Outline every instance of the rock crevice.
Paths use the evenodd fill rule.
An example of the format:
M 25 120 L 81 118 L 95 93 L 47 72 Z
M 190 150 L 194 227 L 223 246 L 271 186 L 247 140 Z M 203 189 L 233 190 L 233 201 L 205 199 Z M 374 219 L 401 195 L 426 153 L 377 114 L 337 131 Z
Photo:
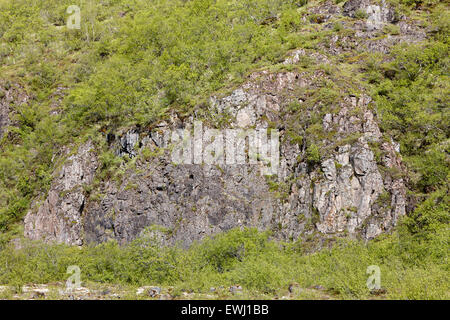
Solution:
M 77 245 L 102 242 L 111 239 L 124 243 L 131 241 L 149 230 L 167 244 L 180 242 L 186 246 L 206 236 L 244 226 L 273 230 L 275 237 L 282 239 L 297 239 L 308 234 L 317 233 L 325 237 L 347 235 L 369 239 L 392 229 L 405 211 L 405 187 L 402 179 L 393 177 L 380 171 L 380 166 L 401 169 L 401 160 L 390 143 L 385 142 L 370 108 L 371 99 L 365 95 L 344 97 L 337 112 L 323 114 L 320 124 L 325 135 L 321 142 L 321 150 L 327 150 L 317 163 L 312 163 L 305 158 L 307 145 L 311 144 L 308 137 L 300 144 L 288 138 L 286 129 L 292 115 L 286 111 L 286 104 L 297 98 L 294 88 L 313 87 L 316 80 L 324 75 L 320 73 L 309 76 L 295 72 L 271 73 L 264 71 L 251 76 L 246 83 L 226 97 L 212 98 L 210 111 L 231 120 L 229 128 L 269 128 L 269 123 L 277 123 L 280 134 L 280 174 L 271 178 L 261 175 L 260 165 L 194 164 L 172 164 L 169 139 L 173 130 L 180 127 L 192 127 L 194 118 L 163 123 L 150 132 L 139 132 L 133 128 L 110 146 L 124 156 L 136 157 L 136 168 L 126 172 L 122 182 L 104 181 L 97 192 L 103 196 L 98 200 L 87 198 L 83 192 L 83 186 L 91 184 L 98 166 L 98 161 L 91 142 L 81 146 L 77 154 L 70 156 L 53 183 L 47 198 L 37 211 L 30 212 L 25 219 L 25 235 L 33 239 L 41 238 Z M 377 162 L 370 143 L 379 143 L 384 157 Z M 150 151 L 151 157 L 143 157 L 145 148 Z M 306 112 L 316 112 L 317 106 Z

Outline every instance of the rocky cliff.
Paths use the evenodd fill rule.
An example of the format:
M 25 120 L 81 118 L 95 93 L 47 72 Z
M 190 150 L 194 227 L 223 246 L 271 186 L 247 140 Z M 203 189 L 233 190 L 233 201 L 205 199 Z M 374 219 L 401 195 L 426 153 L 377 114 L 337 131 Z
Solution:
M 405 40 L 412 41 L 420 40 L 423 34 L 415 29 L 384 4 L 372 4 L 368 1 L 349 0 L 342 8 L 331 3 L 312 9 L 310 14 L 319 17 L 325 29 L 330 18 L 340 14 L 351 17 L 360 9 L 368 14 L 363 25 L 360 21 L 345 25 L 355 31 L 345 39 L 332 38 L 324 50 L 326 55 L 304 49 L 294 50 L 283 64 L 287 66 L 307 62 L 322 67 L 303 72 L 281 67 L 276 71 L 261 71 L 251 74 L 245 82 L 229 94 L 221 97 L 212 97 L 207 109 L 183 119 L 177 115 L 149 129 L 132 128 L 121 134 L 111 132 L 103 138 L 118 156 L 132 159 L 133 166 L 122 164 L 123 174 L 120 179 L 103 179 L 93 186 L 93 182 L 101 167 L 95 142 L 89 141 L 80 146 L 55 173 L 51 189 L 43 202 L 32 209 L 25 218 L 25 235 L 32 239 L 54 240 L 76 245 L 102 242 L 112 238 L 122 243 L 129 242 L 148 229 L 170 245 L 180 240 L 185 246 L 203 237 L 238 227 L 247 226 L 273 230 L 275 237 L 283 239 L 296 239 L 310 235 L 318 235 L 322 237 L 349 236 L 371 239 L 392 229 L 406 210 L 405 182 L 401 174 L 404 170 L 397 144 L 379 130 L 375 108 L 369 95 L 357 84 L 352 92 L 343 84 L 335 100 L 326 102 L 310 98 L 336 80 L 325 70 L 337 67 L 331 58 L 356 46 L 363 46 L 368 50 L 386 52 L 392 44 Z M 227 164 L 226 160 L 213 164 L 174 164 L 172 159 L 173 145 L 170 138 L 174 129 L 191 128 L 196 120 L 202 120 L 205 126 L 221 129 L 277 129 L 280 135 L 279 155 L 280 161 L 277 174 L 272 176 L 261 174 L 261 164 Z M 400 24 L 400 34 L 378 40 L 375 32 L 388 22 Z M 203 135 L 198 142 L 207 145 L 212 142 Z
M 0 85 L 0 139 L 4 133 L 6 127 L 12 123 L 11 114 L 13 114 L 12 105 L 14 105 L 17 107 L 27 103 L 30 97 L 24 92 L 23 88 L 16 84 L 12 84 L 8 82 L 4 83 L 1 80 Z

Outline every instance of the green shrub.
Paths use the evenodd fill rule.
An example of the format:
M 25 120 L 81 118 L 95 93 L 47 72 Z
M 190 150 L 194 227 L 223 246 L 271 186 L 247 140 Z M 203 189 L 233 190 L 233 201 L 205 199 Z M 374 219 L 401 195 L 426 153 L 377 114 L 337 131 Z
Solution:
M 312 144 L 307 148 L 306 153 L 306 158 L 309 163 L 314 164 L 319 163 L 321 158 L 319 149 L 317 145 L 313 144 Z
M 249 296 L 286 292 L 289 283 L 296 282 L 303 288 L 320 285 L 326 288 L 327 293 L 339 298 L 363 299 L 372 297 L 366 283 L 368 277 L 367 266 L 378 265 L 381 271 L 381 287 L 387 290 L 386 299 L 448 299 L 448 246 L 449 228 L 440 227 L 426 237 L 418 237 L 414 229 L 412 234 L 406 227 L 400 232 L 366 243 L 355 240 L 339 240 L 332 249 L 324 249 L 317 253 L 303 254 L 303 244 L 284 243 L 268 239 L 268 233 L 261 233 L 254 229 L 233 230 L 199 242 L 187 249 L 160 246 L 157 238 L 145 236 L 120 247 L 114 240 L 95 246 L 88 246 L 80 248 L 61 245 L 24 241 L 20 250 L 11 245 L 2 248 L 0 252 L 0 284 L 10 284 L 19 290 L 24 283 L 47 283 L 55 281 L 64 281 L 68 278 L 67 267 L 71 265 L 80 266 L 82 283 L 92 282 L 138 286 L 145 285 L 173 286 L 175 291 L 192 290 L 199 292 L 208 292 L 210 287 L 241 285 Z
M 358 9 L 355 13 L 354 17 L 357 19 L 365 19 L 368 17 L 367 12 L 362 9 Z
M 200 264 L 208 264 L 214 267 L 217 272 L 224 272 L 230 270 L 236 262 L 241 261 L 247 256 L 264 249 L 269 233 L 259 233 L 256 229 L 251 229 L 244 232 L 236 229 L 225 235 L 218 235 L 212 239 L 208 239 L 197 245 L 199 254 L 198 258 Z

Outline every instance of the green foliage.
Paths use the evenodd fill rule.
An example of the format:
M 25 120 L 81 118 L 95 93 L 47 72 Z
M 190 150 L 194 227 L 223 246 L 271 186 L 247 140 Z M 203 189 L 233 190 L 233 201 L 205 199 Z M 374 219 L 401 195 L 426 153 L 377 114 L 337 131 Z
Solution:
M 368 16 L 366 12 L 362 9 L 358 9 L 355 13 L 355 18 L 358 19 L 366 19 Z
M 339 22 L 337 22 L 333 24 L 333 31 L 338 32 L 344 29 L 343 28 L 343 27 L 341 23 Z
M 186 112 L 195 107 L 200 97 L 223 86 L 225 81 L 239 81 L 249 69 L 263 64 L 276 62 L 286 50 L 286 45 L 283 41 L 284 29 L 272 29 L 271 25 L 261 24 L 265 19 L 292 7 L 293 3 L 274 0 L 236 2 L 231 5 L 226 1 L 179 1 L 157 1 L 150 4 L 145 1 L 136 1 L 133 14 L 128 13 L 119 25 L 119 32 L 105 37 L 99 50 L 108 58 L 98 66 L 97 71 L 75 89 L 68 97 L 67 106 L 75 112 L 75 117 L 86 120 L 90 123 L 105 122 L 111 126 L 123 125 L 123 120 L 145 124 L 153 122 L 172 105 L 180 106 Z
M 307 161 L 313 164 L 318 163 L 319 163 L 321 158 L 319 149 L 317 145 L 313 144 L 312 144 L 307 148 L 306 153 L 306 157 Z
M 374 96 L 381 115 L 383 129 L 389 132 L 401 145 L 401 152 L 406 157 L 406 161 L 415 173 L 411 180 L 419 191 L 424 192 L 433 191 L 445 185 L 449 173 L 447 144 L 449 129 L 449 110 L 446 106 L 449 79 L 446 71 L 449 63 L 448 52 L 448 45 L 440 42 L 431 42 L 426 44 L 410 45 L 399 45 L 393 52 L 395 59 L 390 64 L 380 64 L 383 75 L 374 80 Z
M 432 233 L 436 232 L 441 228 L 445 228 L 450 222 L 450 197 L 446 190 L 438 190 L 430 195 L 428 199 L 419 205 L 411 216 L 406 218 L 405 223 L 410 233 L 423 237 L 427 237 Z
M 195 244 L 188 249 L 160 246 L 157 238 L 145 236 L 127 245 L 121 246 L 112 241 L 93 247 L 89 246 L 81 248 L 35 242 L 22 242 L 23 248 L 18 250 L 11 245 L 4 247 L 0 253 L 0 283 L 19 287 L 27 283 L 48 283 L 54 281 L 65 281 L 67 266 L 78 265 L 82 271 L 81 280 L 112 284 L 173 286 L 178 290 L 194 290 L 198 292 L 208 292 L 210 287 L 228 286 L 239 284 L 250 294 L 273 294 L 285 290 L 291 282 L 298 282 L 303 289 L 320 284 L 337 298 L 370 298 L 370 291 L 366 285 L 367 277 L 366 270 L 369 265 L 378 265 L 381 270 L 381 286 L 387 290 L 386 298 L 399 299 L 448 299 L 448 266 L 446 262 L 448 255 L 448 229 L 441 228 L 425 239 L 416 237 L 406 230 L 368 243 L 351 240 L 339 241 L 333 248 L 307 255 L 302 253 L 304 244 L 300 242 L 287 244 L 269 240 L 269 233 L 261 233 L 254 229 L 233 230 Z
M 171 109 L 183 116 L 189 114 L 215 91 L 242 81 L 250 70 L 277 63 L 289 49 L 297 46 L 301 21 L 297 5 L 304 5 L 307 1 L 256 0 L 236 1 L 218 0 L 171 1 L 161 0 L 148 2 L 144 0 L 84 1 L 78 4 L 71 1 L 42 1 L 6 0 L 0 2 L 0 91 L 5 97 L 5 91 L 14 88 L 29 99 L 24 103 L 13 106 L 12 115 L 15 126 L 8 127 L 0 146 L 0 232 L 6 232 L 23 217 L 34 197 L 46 193 L 55 164 L 52 159 L 65 144 L 76 143 L 85 136 L 100 137 L 101 133 L 135 125 L 149 125 L 164 118 Z M 67 7 L 74 4 L 79 5 L 81 10 L 81 30 L 66 29 Z M 111 154 L 102 154 L 103 169 L 100 178 L 109 177 L 116 163 Z
M 417 202 L 417 207 L 403 222 L 396 233 L 365 244 L 358 241 L 339 242 L 333 249 L 307 255 L 308 241 L 288 244 L 269 240 L 269 234 L 250 230 L 235 230 L 195 244 L 189 249 L 162 247 L 154 237 L 144 237 L 124 246 L 111 242 L 79 249 L 62 245 L 25 242 L 20 251 L 7 244 L 11 234 L 22 234 L 19 223 L 35 199 L 47 193 L 54 170 L 60 165 L 60 147 L 79 143 L 83 138 L 92 137 L 98 143 L 104 133 L 135 125 L 150 126 L 174 111 L 183 117 L 204 106 L 210 94 L 242 82 L 250 71 L 279 63 L 288 50 L 298 48 L 320 50 L 334 32 L 347 32 L 339 22 L 331 21 L 334 30 L 319 30 L 324 18 L 321 14 L 308 15 L 312 25 L 302 20 L 308 1 L 256 0 L 234 1 L 220 0 L 166 1 L 122 0 L 81 2 L 82 21 L 80 30 L 66 30 L 67 8 L 73 0 L 48 1 L 5 0 L 0 2 L 0 99 L 11 93 L 26 97 L 25 103 L 12 103 L 10 116 L 14 125 L 6 128 L 0 146 L 0 283 L 10 284 L 18 291 L 23 283 L 42 283 L 65 280 L 68 265 L 80 265 L 84 280 L 139 285 L 153 283 L 206 291 L 212 286 L 242 284 L 246 290 L 271 293 L 293 281 L 304 287 L 320 284 L 339 296 L 346 298 L 368 298 L 366 266 L 373 264 L 380 265 L 383 285 L 392 299 L 448 299 L 449 179 L 449 142 L 448 73 L 449 19 L 448 4 L 433 0 L 391 0 L 397 4 L 420 10 L 420 18 L 429 31 L 429 38 L 421 43 L 398 45 L 387 55 L 363 54 L 357 57 L 374 100 L 382 131 L 400 143 L 403 160 L 407 167 L 409 193 Z M 318 142 L 325 137 L 321 121 L 325 112 L 334 112 L 336 103 L 351 91 L 359 76 L 345 73 L 341 65 L 313 66 L 313 59 L 303 58 L 296 67 L 305 71 L 320 70 L 330 78 L 313 90 L 299 94 L 303 102 L 291 103 L 287 111 L 294 114 L 292 127 L 287 129 L 292 143 L 307 143 L 306 160 L 316 165 L 321 158 Z M 123 162 L 103 145 L 99 153 L 100 167 L 96 180 L 115 178 Z M 389 24 L 383 31 L 396 36 L 399 32 L 398 27 Z M 364 19 L 368 14 L 359 10 L 355 18 Z M 351 136 L 338 142 L 347 143 L 358 137 Z M 147 160 L 154 155 L 144 151 L 142 157 Z M 318 215 L 314 214 L 310 223 L 317 223 Z M 312 109 L 319 110 L 316 114 L 304 115 Z M 272 189 L 277 190 L 283 186 L 272 184 Z
M 200 259 L 199 264 L 207 263 L 220 273 L 230 270 L 236 262 L 241 261 L 245 256 L 257 253 L 261 250 L 263 250 L 269 235 L 268 233 L 258 233 L 257 230 L 251 229 L 246 232 L 242 232 L 236 229 L 236 230 L 231 231 L 226 235 L 219 235 L 212 239 L 208 239 L 202 243 L 194 246 L 194 251 L 198 250 L 197 259 Z
M 417 8 L 417 7 L 424 6 L 429 6 L 429 7 L 433 6 L 437 4 L 442 1 L 436 0 L 400 0 L 400 3 L 404 4 L 408 6 L 413 6 Z
M 108 150 L 99 155 L 100 169 L 100 174 L 99 172 L 98 178 L 103 180 L 106 179 L 113 177 L 118 171 L 117 170 L 122 163 L 122 159 L 116 155 L 113 151 Z
M 399 35 L 400 33 L 400 27 L 398 25 L 388 24 L 384 26 L 383 31 L 384 33 L 392 35 Z

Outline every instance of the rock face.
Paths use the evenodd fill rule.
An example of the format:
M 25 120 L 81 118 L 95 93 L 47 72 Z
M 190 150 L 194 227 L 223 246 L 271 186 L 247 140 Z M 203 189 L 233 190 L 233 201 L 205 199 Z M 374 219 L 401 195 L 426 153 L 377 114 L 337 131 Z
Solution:
M 367 15 L 367 28 L 370 32 L 370 30 L 381 29 L 384 24 L 397 22 L 398 18 L 394 10 L 386 4 L 384 0 L 381 1 L 381 3 L 373 3 L 373 1 L 367 0 L 349 0 L 344 4 L 343 9 L 343 15 L 351 17 L 355 17 L 361 12 Z
M 25 218 L 25 236 L 31 239 L 39 239 L 52 240 L 77 245 L 83 244 L 82 234 L 83 230 L 82 216 L 86 202 L 86 198 L 84 192 L 83 187 L 92 183 L 97 167 L 97 161 L 93 153 L 93 146 L 91 142 L 83 145 L 79 148 L 78 153 L 69 157 L 64 165 L 58 172 L 53 182 L 47 198 L 36 212 L 30 212 Z
M 328 1 L 310 9 L 309 13 L 315 16 L 320 16 L 325 29 L 332 30 L 336 25 L 330 21 L 335 17 L 340 14 L 354 19 L 350 20 L 342 20 L 338 23 L 345 29 L 354 32 L 354 35 L 340 34 L 337 33 L 332 35 L 327 43 L 320 46 L 322 51 L 333 55 L 337 55 L 347 52 L 354 52 L 355 48 L 360 48 L 364 51 L 375 52 L 388 53 L 393 46 L 401 42 L 412 43 L 420 42 L 426 38 L 426 32 L 420 25 L 410 21 L 407 17 L 399 15 L 390 5 L 383 1 L 363 0 L 348 0 L 343 6 L 337 5 L 332 1 Z M 379 34 L 384 33 L 383 28 L 389 25 L 394 28 L 398 28 L 398 32 L 388 33 L 383 36 Z
M 9 124 L 9 107 L 2 103 L 1 105 L 0 103 L 0 136 L 2 136 L 3 132 L 3 128 Z
M 11 124 L 10 112 L 12 111 L 10 106 L 13 102 L 16 105 L 20 105 L 25 103 L 30 99 L 25 93 L 22 88 L 18 85 L 12 85 L 8 83 L 0 83 L 0 138 L 4 132 L 6 127 Z
M 123 178 L 105 180 L 89 195 L 84 191 L 92 182 L 97 173 L 98 157 L 91 142 L 82 145 L 76 154 L 69 157 L 55 178 L 46 200 L 37 210 L 30 211 L 25 220 L 25 235 L 33 239 L 41 238 L 77 245 L 102 242 L 111 239 L 126 243 L 140 236 L 144 232 L 150 232 L 166 244 L 180 242 L 186 246 L 198 239 L 237 227 L 250 226 L 261 230 L 272 229 L 276 238 L 293 239 L 313 235 L 324 237 L 348 236 L 371 239 L 392 229 L 405 211 L 405 184 L 400 174 L 403 170 L 396 144 L 380 132 L 371 98 L 361 88 L 358 96 L 345 92 L 325 106 L 321 101 L 309 102 L 307 93 L 322 89 L 324 83 L 332 81 L 324 70 L 318 69 L 311 72 L 289 71 L 274 72 L 262 71 L 252 74 L 243 85 L 224 97 L 212 97 L 208 108 L 187 119 L 180 120 L 175 115 L 150 130 L 134 128 L 120 135 L 108 134 L 105 139 L 117 156 L 130 158 L 133 165 L 122 164 Z M 215 163 L 196 161 L 195 147 L 189 150 L 192 162 L 175 164 L 173 160 L 173 132 L 182 129 L 190 130 L 199 119 L 204 124 L 200 135 L 193 137 L 194 146 L 213 146 L 208 128 L 217 129 L 226 146 L 231 141 L 226 129 L 259 130 L 275 129 L 279 134 L 278 144 L 279 162 L 270 163 L 271 169 L 278 163 L 277 174 L 268 177 L 263 174 L 261 160 L 251 164 L 250 156 L 242 163 L 228 163 L 229 155 L 218 156 Z M 345 38 L 331 37 L 328 46 L 321 52 L 312 52 L 302 48 L 294 51 L 284 64 L 295 64 L 304 59 L 316 64 L 331 64 L 329 56 L 345 52 L 348 48 L 337 43 L 347 43 L 358 47 L 362 42 L 370 50 L 386 52 L 390 45 L 413 36 L 420 39 L 415 30 L 400 24 L 400 35 L 388 38 L 384 43 L 368 40 L 376 34 L 354 23 L 355 35 Z M 380 27 L 379 23 L 395 22 L 395 15 L 385 4 L 377 5 L 365 0 L 350 0 L 341 8 L 332 3 L 314 9 L 325 16 L 324 21 L 339 13 L 352 17 L 360 10 L 364 10 L 375 29 Z M 260 146 L 267 145 L 262 135 L 243 144 L 247 152 L 254 144 Z M 202 160 L 206 159 L 211 151 L 216 157 L 220 152 L 202 149 Z M 317 147 L 317 154 L 312 156 L 313 145 Z
M 136 152 L 135 147 L 139 142 L 139 133 L 135 130 L 131 131 L 129 131 L 124 134 L 120 139 L 119 143 L 119 147 L 116 153 L 117 155 L 121 156 L 128 155 L 132 157 L 136 156 Z
M 76 155 L 70 157 L 55 180 L 47 198 L 37 212 L 30 212 L 25 220 L 25 234 L 32 239 L 43 238 L 74 244 L 94 243 L 115 239 L 123 244 L 135 239 L 148 227 L 166 243 L 182 242 L 185 246 L 204 237 L 236 227 L 248 226 L 274 230 L 277 238 L 296 239 L 300 236 L 318 232 L 324 236 L 349 235 L 370 239 L 392 228 L 405 212 L 405 187 L 401 178 L 395 178 L 381 171 L 369 144 L 380 143 L 383 154 L 380 165 L 401 170 L 401 164 L 392 144 L 384 142 L 373 114 L 368 107 L 371 101 L 367 96 L 345 98 L 340 104 L 339 111 L 325 114 L 320 124 L 325 133 L 333 133 L 336 139 L 323 139 L 323 149 L 327 150 L 318 163 L 312 164 L 305 158 L 307 141 L 299 144 L 288 140 L 284 127 L 289 121 L 290 113 L 284 111 L 289 100 L 296 99 L 295 89 L 314 87 L 316 81 L 327 76 L 320 72 L 310 75 L 293 72 L 271 73 L 264 71 L 251 76 L 247 83 L 224 98 L 212 98 L 210 112 L 231 119 L 228 128 L 268 128 L 270 122 L 278 123 L 280 135 L 280 166 L 278 175 L 271 178 L 261 175 L 260 165 L 247 163 L 238 165 L 216 164 L 172 164 L 170 133 L 177 127 L 186 127 L 192 124 L 192 119 L 165 124 L 149 132 L 130 131 L 111 145 L 132 157 L 136 156 L 136 168 L 127 170 L 121 183 L 105 181 L 98 192 L 103 195 L 100 200 L 87 200 L 81 187 L 92 182 L 97 166 L 97 160 L 90 143 L 83 145 Z M 339 143 L 349 136 L 354 138 L 347 143 Z M 146 148 L 152 155 L 143 157 Z M 208 144 L 203 135 L 203 145 Z

